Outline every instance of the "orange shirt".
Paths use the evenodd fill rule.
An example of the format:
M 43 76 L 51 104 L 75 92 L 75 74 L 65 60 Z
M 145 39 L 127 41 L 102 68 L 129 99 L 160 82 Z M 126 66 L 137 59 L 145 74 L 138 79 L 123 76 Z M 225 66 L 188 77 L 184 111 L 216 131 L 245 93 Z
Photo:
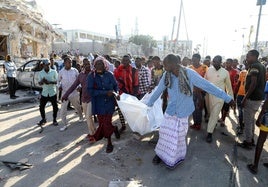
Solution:
M 245 94 L 245 82 L 247 74 L 247 70 L 242 70 L 239 75 L 238 81 L 240 82 L 240 87 L 239 87 L 237 95 L 241 95 L 244 96 Z
M 208 66 L 204 64 L 202 64 L 197 68 L 196 68 L 192 65 L 191 64 L 190 68 L 197 72 L 200 76 L 204 77 L 208 69 Z
M 192 69 L 198 73 L 198 74 L 204 78 L 205 75 L 208 69 L 208 66 L 204 64 L 199 64 L 201 65 L 197 68 L 196 68 L 192 65 L 189 67 Z M 194 87 L 193 91 L 195 92 L 199 92 L 202 93 L 200 91 L 202 90 L 196 87 Z

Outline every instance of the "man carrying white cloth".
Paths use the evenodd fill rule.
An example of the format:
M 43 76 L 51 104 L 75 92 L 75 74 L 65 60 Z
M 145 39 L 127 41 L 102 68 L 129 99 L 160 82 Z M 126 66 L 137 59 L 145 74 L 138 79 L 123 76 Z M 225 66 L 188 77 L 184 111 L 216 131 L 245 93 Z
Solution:
M 147 104 L 148 106 L 152 106 L 153 104 L 166 88 L 168 89 L 168 105 L 164 115 L 164 119 L 160 127 L 159 134 L 159 139 L 155 149 L 156 155 L 153 159 L 153 164 L 159 164 L 162 160 L 166 165 L 166 166 L 172 169 L 174 168 L 185 159 L 186 151 L 186 137 L 188 129 L 188 118 L 194 110 L 193 96 L 192 91 L 194 86 L 198 87 L 207 92 L 221 98 L 232 106 L 234 105 L 233 99 L 222 90 L 218 88 L 203 78 L 193 70 L 181 66 L 177 57 L 172 54 L 168 54 L 163 61 L 166 72 L 163 75 L 159 83 L 157 90 L 153 94 Z

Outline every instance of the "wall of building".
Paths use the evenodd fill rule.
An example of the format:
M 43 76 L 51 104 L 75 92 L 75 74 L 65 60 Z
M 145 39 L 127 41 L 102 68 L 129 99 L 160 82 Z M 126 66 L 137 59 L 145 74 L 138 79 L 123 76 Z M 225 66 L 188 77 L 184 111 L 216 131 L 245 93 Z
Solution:
M 50 24 L 44 20 L 40 12 L 38 12 L 35 8 L 30 6 L 27 2 L 18 0 L 6 0 L 0 4 L 0 23 L 1 27 L 0 32 L 0 36 L 6 36 L 7 38 L 6 43 L 7 47 L 7 51 L 2 53 L 3 57 L 7 53 L 11 54 L 11 55 L 15 61 L 20 61 L 26 58 L 33 57 L 40 57 L 42 53 L 44 56 L 48 56 L 52 49 L 52 43 L 55 38 L 61 36 L 60 34 L 55 32 Z

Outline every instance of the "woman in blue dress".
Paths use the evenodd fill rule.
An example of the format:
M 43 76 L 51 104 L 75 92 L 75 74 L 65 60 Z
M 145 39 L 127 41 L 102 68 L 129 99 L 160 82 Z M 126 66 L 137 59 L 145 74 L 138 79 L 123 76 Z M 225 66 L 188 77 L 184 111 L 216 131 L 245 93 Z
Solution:
M 92 73 L 88 77 L 88 88 L 87 88 L 89 92 L 92 97 L 92 113 L 97 115 L 99 124 L 99 126 L 94 135 L 89 135 L 89 141 L 92 142 L 98 141 L 104 137 L 108 139 L 107 145 L 106 152 L 109 153 L 113 151 L 113 146 L 111 140 L 111 135 L 115 132 L 116 137 L 119 138 L 119 133 L 117 127 L 112 125 L 112 116 L 115 110 L 115 97 L 114 93 L 118 91 L 117 83 L 112 73 L 108 69 L 108 63 L 106 59 L 102 57 L 97 57 L 94 61 L 94 69 Z

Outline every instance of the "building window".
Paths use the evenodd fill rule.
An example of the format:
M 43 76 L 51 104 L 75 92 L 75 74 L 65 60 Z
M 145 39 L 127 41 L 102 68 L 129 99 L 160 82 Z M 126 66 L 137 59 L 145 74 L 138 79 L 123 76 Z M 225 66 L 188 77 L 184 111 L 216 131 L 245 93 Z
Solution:
M 85 33 L 80 33 L 80 38 L 85 39 L 87 38 Z

